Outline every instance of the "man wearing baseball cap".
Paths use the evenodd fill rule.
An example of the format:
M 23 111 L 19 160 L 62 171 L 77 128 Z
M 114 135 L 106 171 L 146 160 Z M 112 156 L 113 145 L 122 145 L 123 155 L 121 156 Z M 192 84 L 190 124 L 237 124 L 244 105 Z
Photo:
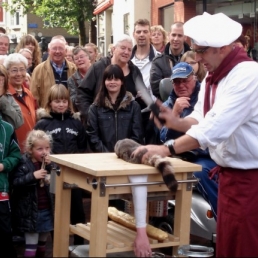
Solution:
M 252 60 L 248 58 L 244 50 L 236 46 L 234 42 L 242 33 L 242 25 L 221 13 L 212 15 L 205 13 L 191 19 L 185 23 L 184 28 L 185 33 L 191 40 L 192 49 L 196 54 L 196 61 L 202 62 L 206 67 L 209 73 L 202 84 L 198 100 L 193 112 L 186 118 L 177 118 L 170 109 L 160 105 L 160 118 L 165 119 L 165 125 L 169 128 L 185 132 L 186 134 L 172 142 L 166 143 L 162 146 L 149 145 L 145 146 L 148 150 L 143 159 L 155 153 L 164 156 L 171 156 L 200 147 L 204 149 L 208 147 L 212 158 L 218 165 L 214 171 L 219 177 L 218 213 L 217 228 L 217 248 L 216 256 L 221 257 L 258 257 L 258 221 L 257 217 L 258 211 L 258 189 L 257 185 L 258 179 L 258 70 L 258 64 Z M 142 149 L 138 148 L 136 153 Z
M 196 77 L 192 66 L 185 62 L 181 62 L 173 67 L 172 72 L 171 80 L 173 81 L 173 88 L 167 100 L 162 104 L 172 109 L 179 115 L 177 116 L 182 118 L 187 116 L 192 113 L 193 109 L 196 104 L 198 100 L 198 96 L 200 89 L 200 84 Z M 209 172 L 217 165 L 211 158 L 209 154 L 208 147 L 204 150 L 197 148 L 192 151 L 188 151 L 184 153 L 179 154 L 180 157 L 191 162 L 193 162 L 202 166 L 202 170 L 194 172 L 194 176 L 200 180 L 197 185 L 198 190 L 209 203 L 210 205 L 215 219 L 217 219 L 217 208 L 218 186 L 217 182 L 214 180 L 210 180 L 209 176 Z M 166 126 L 163 126 L 160 131 L 160 140 L 164 143 L 169 144 L 169 140 L 173 141 L 186 133 L 179 131 L 167 128 Z

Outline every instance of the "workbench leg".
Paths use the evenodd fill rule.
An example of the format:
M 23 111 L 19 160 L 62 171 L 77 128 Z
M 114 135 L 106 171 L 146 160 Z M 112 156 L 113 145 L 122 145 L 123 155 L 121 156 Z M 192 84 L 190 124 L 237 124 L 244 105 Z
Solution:
M 54 229 L 54 240 L 53 253 L 53 257 L 68 257 L 69 239 L 70 214 L 71 194 L 71 189 L 63 189 L 63 178 L 65 171 L 66 168 L 61 167 L 61 172 L 60 176 L 56 176 L 56 183 L 55 202 L 55 206 Z
M 175 198 L 175 205 L 174 226 L 174 235 L 180 239 L 180 245 L 185 245 L 189 244 L 190 238 L 190 217 L 191 211 L 192 195 L 192 191 L 187 191 L 187 186 L 186 184 L 182 184 L 182 190 L 178 190 L 176 193 Z M 178 246 L 174 246 L 176 247 L 173 247 L 173 255 L 178 255 Z
M 97 189 L 92 191 L 91 210 L 91 217 L 90 236 L 89 257 L 106 257 L 107 235 L 107 231 L 108 211 L 108 204 L 109 196 L 107 195 L 103 197 L 99 197 L 99 189 Z

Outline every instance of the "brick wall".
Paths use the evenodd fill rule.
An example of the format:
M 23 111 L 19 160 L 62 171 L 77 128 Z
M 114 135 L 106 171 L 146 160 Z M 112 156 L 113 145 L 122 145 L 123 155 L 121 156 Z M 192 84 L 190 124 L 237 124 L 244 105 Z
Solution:
M 185 8 L 184 12 L 185 10 L 184 15 L 185 15 L 184 18 L 183 22 L 185 22 L 191 18 L 195 16 L 196 16 L 196 0 L 189 0 L 185 1 Z
M 179 0 L 181 1 L 175 1 L 174 6 L 174 22 L 184 22 L 185 18 L 185 5 L 183 1 L 184 0 Z
M 159 9 L 169 5 L 174 4 L 174 22 L 179 21 L 184 22 L 188 20 L 196 15 L 196 0 L 184 0 L 186 1 L 180 0 L 152 0 L 151 9 L 151 23 L 154 24 L 159 24 L 160 22 L 160 14 Z
M 151 24 L 155 25 L 159 24 L 160 20 L 159 13 L 159 8 L 161 8 L 172 4 L 173 2 L 174 4 L 174 0 L 152 0 L 151 9 Z

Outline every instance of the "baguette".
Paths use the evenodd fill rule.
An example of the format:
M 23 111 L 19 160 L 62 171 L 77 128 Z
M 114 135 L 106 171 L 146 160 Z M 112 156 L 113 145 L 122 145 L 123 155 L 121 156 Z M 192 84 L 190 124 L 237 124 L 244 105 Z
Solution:
M 108 207 L 108 215 L 110 219 L 124 226 L 133 230 L 136 230 L 135 218 L 132 216 L 124 212 L 118 210 L 114 207 Z M 161 241 L 163 241 L 168 238 L 168 236 L 167 232 L 161 230 L 151 225 L 147 224 L 146 229 L 147 234 L 148 236 L 158 240 Z

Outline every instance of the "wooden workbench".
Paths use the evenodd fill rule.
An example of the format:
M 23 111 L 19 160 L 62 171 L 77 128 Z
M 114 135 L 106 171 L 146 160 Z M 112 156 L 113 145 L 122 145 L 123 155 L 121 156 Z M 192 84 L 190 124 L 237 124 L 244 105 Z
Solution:
M 121 195 L 131 193 L 131 186 L 126 186 L 118 187 L 109 185 L 129 183 L 128 175 L 148 175 L 148 182 L 162 182 L 159 184 L 148 186 L 148 195 L 160 193 L 169 193 L 167 188 L 163 181 L 161 176 L 155 168 L 148 166 L 128 163 L 120 159 L 113 153 L 96 153 L 92 154 L 79 154 L 51 155 L 51 160 L 58 164 L 61 170 L 60 175 L 56 177 L 55 218 L 53 257 L 68 257 L 69 233 L 71 232 L 82 236 L 90 241 L 89 257 L 105 257 L 107 253 L 121 252 L 133 250 L 132 244 L 133 238 L 130 232 L 125 229 L 125 236 L 121 236 L 111 230 L 116 230 L 116 225 L 112 222 L 107 224 L 107 219 L 108 201 L 110 197 L 114 197 L 121 198 Z M 181 245 L 189 244 L 191 198 L 192 194 L 191 183 L 181 183 L 175 195 L 176 205 L 174 223 L 174 235 L 170 235 L 168 240 L 161 243 L 150 239 L 151 248 L 174 246 L 173 250 L 175 255 L 177 252 L 177 247 Z M 80 225 L 76 226 L 70 225 L 70 212 L 71 190 L 62 188 L 64 182 L 75 185 L 92 193 L 91 206 L 91 220 L 89 225 Z M 173 164 L 175 171 L 177 180 L 185 180 L 189 179 L 194 171 L 200 171 L 201 166 L 182 161 L 183 160 L 172 158 L 166 158 Z M 120 241 L 116 241 L 115 235 Z M 128 235 L 128 241 L 125 239 Z

